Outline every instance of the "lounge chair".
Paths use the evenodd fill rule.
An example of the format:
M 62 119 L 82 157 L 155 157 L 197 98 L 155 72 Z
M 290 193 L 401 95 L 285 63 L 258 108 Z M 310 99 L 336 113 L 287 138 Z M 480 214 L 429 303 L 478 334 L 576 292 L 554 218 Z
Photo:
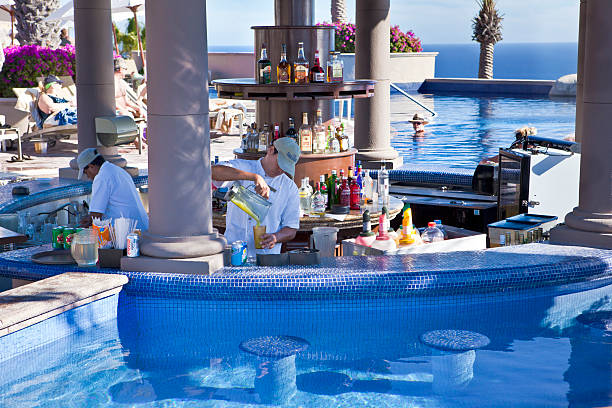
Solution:
M 68 125 L 45 127 L 41 128 L 36 124 L 40 122 L 39 113 L 37 107 L 38 99 L 40 96 L 40 92 L 39 88 L 12 88 L 18 100 L 14 108 L 29 113 L 29 123 L 26 132 L 21 137 L 21 142 L 28 141 L 34 138 L 42 139 L 48 141 L 49 147 L 53 147 L 58 140 L 69 138 L 72 135 L 77 133 L 77 125 Z M 69 89 L 75 85 L 73 83 L 65 88 L 67 93 L 70 94 L 75 91 Z

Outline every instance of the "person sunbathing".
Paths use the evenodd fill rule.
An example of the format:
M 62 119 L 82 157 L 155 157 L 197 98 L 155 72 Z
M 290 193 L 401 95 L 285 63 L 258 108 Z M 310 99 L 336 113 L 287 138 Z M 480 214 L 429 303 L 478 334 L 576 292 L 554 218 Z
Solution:
M 58 95 L 62 88 L 61 84 L 63 83 L 60 79 L 53 75 L 48 75 L 43 82 L 43 90 L 38 98 L 37 107 L 40 118 L 36 125 L 40 128 L 54 126 L 61 126 L 71 124 L 77 124 L 77 112 L 75 103 Z
M 127 92 L 129 86 L 127 82 L 123 80 L 127 67 L 124 60 L 121 58 L 114 59 L 115 97 L 117 115 L 123 115 L 130 116 L 134 118 L 138 118 L 144 116 L 138 104 L 129 99 Z

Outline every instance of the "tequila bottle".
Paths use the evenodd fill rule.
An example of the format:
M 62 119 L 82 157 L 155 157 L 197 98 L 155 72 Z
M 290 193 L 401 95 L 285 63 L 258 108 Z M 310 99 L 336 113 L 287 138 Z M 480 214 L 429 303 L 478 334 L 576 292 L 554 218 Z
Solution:
M 313 144 L 312 129 L 308 123 L 308 116 L 307 112 L 303 112 L 302 123 L 299 130 L 299 143 L 300 149 L 302 153 L 311 154 L 313 151 Z
M 271 83 L 271 62 L 268 58 L 267 51 L 265 44 L 262 44 L 261 57 L 257 64 L 258 80 L 258 84 L 267 84 Z
M 316 110 L 316 123 L 313 129 L 313 139 L 312 152 L 320 154 L 325 152 L 327 143 L 326 141 L 325 128 L 322 121 L 322 117 L 321 110 Z
M 330 152 L 335 153 L 339 153 L 340 151 L 340 143 L 335 134 L 333 130 L 331 125 L 328 125 L 328 144 Z
M 286 58 L 286 44 L 282 44 L 281 58 L 279 63 L 277 67 L 277 83 L 281 84 L 282 82 L 287 84 L 291 82 L 291 66 L 288 62 Z
M 294 69 L 295 83 L 304 84 L 309 82 L 309 63 L 304 54 L 304 46 L 303 42 L 298 42 L 298 56 L 294 63 Z

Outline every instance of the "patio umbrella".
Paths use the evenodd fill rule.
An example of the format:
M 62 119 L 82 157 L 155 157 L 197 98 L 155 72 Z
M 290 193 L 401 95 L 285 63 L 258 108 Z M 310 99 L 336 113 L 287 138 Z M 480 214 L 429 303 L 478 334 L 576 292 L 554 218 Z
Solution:
M 125 19 L 133 16 L 137 27 L 138 27 L 137 16 L 139 12 L 144 11 L 144 0 L 112 0 L 111 5 L 111 10 L 113 15 L 113 19 Z M 45 20 L 52 21 L 59 21 L 61 22 L 74 21 L 74 10 L 72 2 L 68 2 L 62 6 L 48 16 Z M 140 30 L 137 29 L 137 35 L 140 54 L 142 58 L 143 68 L 145 64 L 141 38 L 140 34 Z M 117 54 L 119 54 L 114 23 L 113 24 L 113 31 L 115 47 Z M 7 0 L 0 0 L 0 2 Z
M 0 9 L 5 11 L 9 13 L 11 25 L 11 45 L 14 45 L 14 7 L 13 9 L 14 1 L 12 0 L 0 0 Z M 5 21 L 4 18 L 1 18 L 0 21 Z M 2 13 L 3 17 L 7 16 Z

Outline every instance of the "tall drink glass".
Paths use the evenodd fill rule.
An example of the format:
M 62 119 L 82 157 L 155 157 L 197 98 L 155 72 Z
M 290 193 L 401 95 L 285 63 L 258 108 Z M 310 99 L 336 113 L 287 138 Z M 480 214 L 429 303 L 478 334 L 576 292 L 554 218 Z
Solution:
M 254 237 L 255 249 L 262 249 L 261 238 L 262 235 L 266 233 L 266 226 L 264 225 L 254 225 L 253 228 Z

